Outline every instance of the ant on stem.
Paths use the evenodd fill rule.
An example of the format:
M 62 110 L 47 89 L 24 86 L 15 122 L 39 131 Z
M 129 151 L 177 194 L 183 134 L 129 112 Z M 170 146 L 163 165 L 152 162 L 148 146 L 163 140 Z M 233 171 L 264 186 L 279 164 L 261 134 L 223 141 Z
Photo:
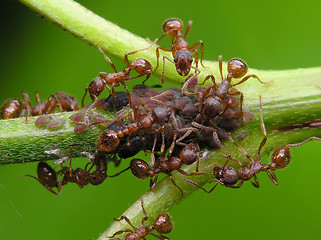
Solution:
M 164 240 L 168 240 L 170 239 L 166 237 L 161 234 L 167 234 L 171 232 L 173 227 L 173 225 L 169 215 L 166 213 L 160 213 L 156 218 L 153 224 L 149 226 L 145 226 L 145 221 L 149 220 L 148 219 L 148 216 L 146 210 L 145 210 L 143 201 L 142 197 L 140 197 L 141 205 L 144 216 L 144 217 L 141 222 L 140 227 L 135 227 L 127 217 L 123 215 L 118 219 L 113 219 L 118 222 L 125 220 L 134 230 L 129 229 L 121 230 L 116 232 L 111 236 L 107 237 L 110 239 L 117 240 L 121 240 L 118 238 L 113 238 L 117 235 L 124 233 L 129 233 L 125 236 L 124 240 L 134 240 L 145 239 L 146 236 L 150 234 L 151 235 L 159 239 Z M 155 230 L 161 235 L 157 235 L 151 232 L 153 231 L 153 230 Z
M 125 56 L 125 61 L 127 66 L 122 72 L 118 72 L 115 66 L 109 58 L 105 54 L 101 48 L 97 44 L 96 46 L 103 55 L 105 59 L 111 66 L 115 73 L 109 73 L 101 72 L 99 77 L 94 78 L 86 90 L 82 100 L 82 106 L 84 106 L 84 99 L 88 91 L 90 96 L 90 97 L 94 102 L 90 106 L 87 111 L 87 123 L 88 121 L 88 115 L 90 111 L 95 105 L 98 100 L 97 98 L 106 87 L 113 96 L 114 104 L 114 111 L 116 111 L 115 102 L 115 98 L 116 96 L 114 88 L 123 85 L 127 92 L 130 105 L 132 108 L 130 93 L 126 84 L 124 83 L 126 82 L 146 75 L 146 79 L 144 82 L 149 78 L 152 72 L 152 65 L 147 60 L 140 58 L 135 60 L 133 63 L 129 64 L 126 54 Z M 130 71 L 134 70 L 140 75 L 133 77 L 130 76 Z
M 53 113 L 58 106 L 61 112 L 70 111 L 74 111 L 79 109 L 77 100 L 69 94 L 62 92 L 57 91 L 56 93 L 51 95 L 48 99 L 43 102 L 40 101 L 39 93 L 36 91 L 36 101 L 37 103 L 34 107 L 32 104 L 28 94 L 25 90 L 21 93 L 23 94 L 24 102 L 17 99 L 9 99 L 2 105 L 1 110 L 1 119 L 8 119 L 15 118 L 23 116 L 26 111 L 26 122 L 29 115 L 36 116 Z
M 184 181 L 198 187 L 207 193 L 211 193 L 215 189 L 218 184 L 228 187 L 233 188 L 239 188 L 243 185 L 244 181 L 251 180 L 253 177 L 255 182 L 251 181 L 252 185 L 257 188 L 259 187 L 259 183 L 256 174 L 262 171 L 266 172 L 272 182 L 276 185 L 278 184 L 274 171 L 277 169 L 283 169 L 287 167 L 290 162 L 291 157 L 290 153 L 290 149 L 298 147 L 304 144 L 309 141 L 314 140 L 321 141 L 321 139 L 316 137 L 311 137 L 307 139 L 302 142 L 294 144 L 288 144 L 277 148 L 273 153 L 271 157 L 271 161 L 268 165 L 264 164 L 261 160 L 261 151 L 267 140 L 267 136 L 265 126 L 263 121 L 262 106 L 262 101 L 260 95 L 260 109 L 261 129 L 264 136 L 259 146 L 256 158 L 254 159 L 240 146 L 233 140 L 229 133 L 229 138 L 233 144 L 237 146 L 238 148 L 246 157 L 249 160 L 250 164 L 243 163 L 236 159 L 232 158 L 230 153 L 224 148 L 222 149 L 229 155 L 224 157 L 228 159 L 223 166 L 215 166 L 213 170 L 213 174 L 217 180 L 212 180 L 217 182 L 211 189 L 207 191 L 202 187 L 188 179 L 184 179 Z M 226 166 L 231 159 L 233 161 L 242 167 L 240 170 L 229 166 Z

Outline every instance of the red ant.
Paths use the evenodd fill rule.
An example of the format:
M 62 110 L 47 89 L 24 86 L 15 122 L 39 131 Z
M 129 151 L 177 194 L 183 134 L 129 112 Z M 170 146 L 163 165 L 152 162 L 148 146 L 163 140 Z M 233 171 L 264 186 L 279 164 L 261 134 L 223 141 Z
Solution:
M 100 78 L 95 77 L 86 90 L 84 96 L 82 100 L 82 106 L 84 106 L 84 99 L 88 91 L 91 98 L 94 102 L 92 104 L 88 109 L 87 112 L 89 112 L 91 108 L 95 105 L 98 100 L 97 98 L 101 93 L 104 89 L 106 87 L 112 95 L 114 100 L 114 111 L 116 111 L 115 102 L 115 97 L 116 97 L 114 88 L 120 86 L 120 84 L 123 85 L 127 92 L 130 105 L 131 105 L 130 93 L 126 84 L 125 85 L 125 81 L 129 81 L 146 75 L 144 82 L 149 78 L 152 72 L 152 67 L 150 63 L 146 60 L 141 58 L 135 60 L 133 63 L 129 64 L 126 54 L 125 56 L 125 61 L 127 66 L 122 72 L 117 72 L 115 65 L 112 62 L 105 54 L 102 49 L 98 46 L 96 46 L 103 55 L 106 61 L 108 61 L 115 73 L 110 73 L 100 72 Z M 130 71 L 134 70 L 140 75 L 133 77 L 130 76 Z M 108 86 L 109 84 L 112 89 Z
M 198 68 L 198 61 L 199 57 L 196 48 L 199 45 L 201 45 L 201 63 L 204 68 L 202 60 L 203 59 L 204 47 L 203 42 L 200 40 L 189 47 L 189 44 L 185 40 L 185 39 L 189 32 L 190 28 L 192 24 L 192 21 L 189 21 L 185 31 L 184 37 L 182 34 L 183 23 L 177 19 L 171 19 L 164 22 L 163 27 L 164 35 L 154 42 L 153 44 L 156 43 L 165 36 L 167 35 L 172 37 L 172 41 L 171 50 L 161 46 L 158 46 L 156 50 L 157 61 L 157 65 L 155 69 L 157 69 L 159 62 L 159 49 L 164 51 L 171 52 L 174 59 L 174 61 L 163 55 L 163 65 L 161 81 L 164 83 L 164 79 L 165 59 L 169 61 L 174 64 L 179 75 L 186 76 L 190 72 L 190 68 L 192 68 L 197 72 L 196 75 L 197 75 L 201 72 Z M 196 67 L 191 65 L 193 61 L 193 53 L 196 53 L 195 57 Z
M 59 107 L 61 112 L 68 111 L 74 111 L 79 109 L 77 100 L 69 94 L 62 92 L 57 92 L 51 95 L 48 99 L 41 103 L 40 98 L 38 92 L 36 92 L 36 97 L 37 105 L 33 106 L 30 100 L 29 96 L 25 90 L 23 93 L 24 101 L 20 101 L 16 99 L 10 99 L 6 101 L 3 105 L 1 109 L 1 119 L 7 119 L 20 117 L 24 115 L 25 111 L 27 112 L 26 116 L 26 120 L 29 115 L 36 116 L 53 113 L 57 106 Z
M 179 142 L 180 139 L 176 141 L 176 133 L 174 133 L 174 137 L 167 156 L 165 156 L 165 150 L 164 135 L 162 135 L 162 141 L 161 153 L 160 155 L 156 154 L 156 157 L 152 149 L 151 156 L 152 160 L 151 161 L 153 166 L 151 168 L 145 160 L 135 158 L 130 162 L 130 166 L 114 176 L 116 176 L 130 169 L 134 176 L 140 179 L 151 178 L 150 183 L 150 189 L 153 189 L 156 185 L 159 173 L 164 173 L 168 175 L 170 179 L 174 186 L 178 188 L 183 198 L 183 192 L 173 179 L 172 176 L 172 171 L 176 170 L 180 173 L 187 176 L 193 176 L 203 174 L 198 172 L 199 160 L 199 152 L 200 150 L 198 144 L 192 143 L 186 144 Z M 183 164 L 190 165 L 194 163 L 197 160 L 196 172 L 192 173 L 188 173 L 181 169 Z M 179 155 L 179 157 L 171 156 L 175 146 L 175 143 L 184 146 Z M 154 146 L 156 143 L 154 141 Z
M 251 158 L 247 153 L 242 147 L 235 143 L 230 134 L 229 133 L 229 138 L 233 144 L 237 146 L 242 153 L 246 156 L 250 163 L 249 165 L 243 163 L 238 160 L 232 158 L 230 153 L 225 149 L 223 148 L 224 151 L 228 153 L 227 160 L 223 166 L 218 166 L 214 167 L 213 172 L 217 183 L 208 191 L 203 188 L 197 184 L 187 179 L 183 180 L 200 188 L 206 192 L 211 193 L 219 183 L 220 184 L 227 187 L 236 188 L 240 188 L 243 184 L 244 181 L 251 180 L 253 177 L 255 182 L 251 181 L 254 187 L 259 188 L 259 183 L 256 174 L 262 171 L 266 172 L 271 180 L 275 185 L 279 185 L 278 184 L 274 171 L 277 169 L 283 169 L 287 167 L 290 162 L 291 157 L 290 153 L 290 149 L 301 146 L 307 142 L 312 140 L 316 140 L 321 142 L 321 139 L 316 137 L 311 137 L 302 142 L 294 144 L 288 144 L 280 147 L 276 149 L 273 153 L 271 158 L 272 162 L 267 165 L 261 162 L 261 151 L 267 140 L 267 136 L 265 126 L 263 121 L 262 106 L 261 96 L 260 99 L 260 109 L 261 129 L 264 137 L 259 146 L 257 155 L 255 159 Z M 229 166 L 226 166 L 230 159 L 242 167 L 240 170 Z
M 150 234 L 151 235 L 159 239 L 165 240 L 169 240 L 170 239 L 166 237 L 161 234 L 167 234 L 171 232 L 172 230 L 173 225 L 171 221 L 170 216 L 166 213 L 160 213 L 156 218 L 153 224 L 149 226 L 145 226 L 144 222 L 148 220 L 148 216 L 146 211 L 144 208 L 143 204 L 143 200 L 140 196 L 141 206 L 143 211 L 144 217 L 141 222 L 141 223 L 140 227 L 136 228 L 127 217 L 122 215 L 119 219 L 114 219 L 115 221 L 120 222 L 121 220 L 125 220 L 134 230 L 128 229 L 118 231 L 108 238 L 112 238 L 115 240 L 121 240 L 118 238 L 113 238 L 117 235 L 124 233 L 128 233 L 124 238 L 124 240 L 134 240 L 145 239 L 146 236 Z M 151 231 L 156 230 L 160 235 L 153 234 Z
M 104 182 L 107 177 L 107 172 L 106 158 L 96 152 L 92 165 L 87 171 L 88 163 L 84 169 L 77 168 L 74 171 L 71 167 L 71 152 L 69 157 L 70 161 L 70 167 L 64 167 L 59 171 L 57 172 L 46 163 L 41 161 L 37 167 L 37 177 L 30 175 L 25 175 L 22 177 L 31 177 L 35 179 L 44 186 L 47 190 L 56 195 L 60 195 L 62 186 L 70 182 L 75 182 L 81 188 L 89 183 L 93 185 L 98 185 Z M 96 170 L 91 173 L 90 172 L 93 166 L 96 166 Z M 57 193 L 52 188 L 57 187 Z M 64 161 L 64 157 L 59 160 Z M 53 151 L 47 151 L 49 152 L 54 154 Z M 59 176 L 59 179 L 56 177 Z
M 218 58 L 219 62 L 219 68 L 222 80 L 219 85 L 216 84 L 215 79 L 213 75 L 208 75 L 202 84 L 204 84 L 210 77 L 214 85 L 209 86 L 206 90 L 202 97 L 200 97 L 200 104 L 202 117 L 205 119 L 211 119 L 224 113 L 226 109 L 227 105 L 224 101 L 227 95 L 234 96 L 240 95 L 240 106 L 241 110 L 242 118 L 244 118 L 243 109 L 243 93 L 235 89 L 230 89 L 235 86 L 243 83 L 252 77 L 257 79 L 260 83 L 265 84 L 257 76 L 252 74 L 245 76 L 248 70 L 247 64 L 240 59 L 231 59 L 228 63 L 228 73 L 226 78 L 223 77 L 222 68 L 223 63 L 221 54 Z M 191 93 L 187 92 L 186 88 L 188 87 L 190 82 L 194 80 L 195 76 L 187 78 L 182 90 L 185 95 L 195 95 L 201 93 Z M 237 83 L 231 85 L 231 80 L 234 78 L 243 78 Z

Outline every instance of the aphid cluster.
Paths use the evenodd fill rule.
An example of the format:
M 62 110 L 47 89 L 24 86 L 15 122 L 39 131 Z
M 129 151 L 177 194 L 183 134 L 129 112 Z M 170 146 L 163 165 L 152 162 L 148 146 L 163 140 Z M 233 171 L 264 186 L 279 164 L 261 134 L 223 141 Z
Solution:
M 97 140 L 97 150 L 93 153 L 83 153 L 90 159 L 84 168 L 71 169 L 71 155 L 66 159 L 70 161 L 69 167 L 63 166 L 64 159 L 57 162 L 60 166 L 58 172 L 46 163 L 40 162 L 37 169 L 37 177 L 26 175 L 35 179 L 53 194 L 60 194 L 62 186 L 72 181 L 81 188 L 88 184 L 99 185 L 108 177 L 115 177 L 128 170 L 137 178 L 142 179 L 150 178 L 150 189 L 154 188 L 161 173 L 166 174 L 183 197 L 183 192 L 173 177 L 172 172 L 177 171 L 181 174 L 188 176 L 203 174 L 199 169 L 202 148 L 221 148 L 225 153 L 226 163 L 222 166 L 214 165 L 213 172 L 216 184 L 208 191 L 191 180 L 183 180 L 209 193 L 213 191 L 218 184 L 233 188 L 240 188 L 244 181 L 250 180 L 255 187 L 259 186 L 257 174 L 262 171 L 266 172 L 274 184 L 278 184 L 274 171 L 286 167 L 290 161 L 290 149 L 299 146 L 311 140 L 321 141 L 318 137 L 312 137 L 300 143 L 282 146 L 276 149 L 271 157 L 272 163 L 268 164 L 261 162 L 261 151 L 267 140 L 267 136 L 263 120 L 262 105 L 260 99 L 260 109 L 261 127 L 264 137 L 258 148 L 256 157 L 251 157 L 231 136 L 231 132 L 253 119 L 254 115 L 243 109 L 244 94 L 234 87 L 253 77 L 263 84 L 257 75 L 247 74 L 248 68 L 245 62 L 240 59 L 231 59 L 227 64 L 227 75 L 223 76 L 223 65 L 222 56 L 218 57 L 221 80 L 219 84 L 212 74 L 200 80 L 199 60 L 203 67 L 204 44 L 200 39 L 190 47 L 186 39 L 192 23 L 190 20 L 183 35 L 183 22 L 174 18 L 165 22 L 163 26 L 164 35 L 152 42 L 149 47 L 129 52 L 123 56 L 126 66 L 123 71 L 118 72 L 115 66 L 98 45 L 96 46 L 115 72 L 111 73 L 100 72 L 99 77 L 94 78 L 86 89 L 82 101 L 82 109 L 69 117 L 75 124 L 74 132 L 79 135 L 96 125 L 103 129 Z M 41 102 L 38 93 L 36 93 L 37 106 L 33 106 L 25 90 L 23 94 L 24 101 L 9 99 L 1 107 L 1 119 L 7 119 L 24 116 L 41 116 L 35 121 L 35 125 L 57 131 L 64 123 L 64 119 L 54 118 L 46 114 L 52 113 L 59 107 L 60 111 L 78 111 L 78 103 L 73 97 L 65 93 L 59 92 L 52 94 L 48 100 Z M 124 220 L 133 228 L 114 233 L 110 238 L 119 239 L 114 237 L 122 233 L 128 233 L 124 239 L 143 239 L 149 234 L 161 239 L 169 239 L 162 235 L 170 232 L 172 228 L 171 220 L 167 214 L 160 214 L 152 225 L 148 226 L 144 224 L 148 217 L 141 200 L 144 217 L 139 228 L 134 227 L 126 216 L 122 216 L 118 221 Z M 175 65 L 178 74 L 186 77 L 182 88 L 161 90 L 146 86 L 144 83 L 159 66 L 160 50 L 172 53 L 173 59 L 163 56 L 161 82 L 165 81 L 165 64 L 166 60 Z M 158 45 L 155 54 L 157 64 L 154 69 L 148 60 L 139 58 L 130 63 L 127 56 L 149 49 L 166 36 L 171 37 L 171 49 Z M 228 139 L 247 157 L 248 164 L 234 158 L 229 151 L 224 148 L 221 142 Z M 113 175 L 107 175 L 107 164 L 112 161 L 117 165 L 121 159 L 133 158 L 128 162 L 128 167 Z M 116 112 L 116 120 L 110 120 L 101 115 L 93 115 L 93 108 Z M 133 86 L 133 92 L 129 91 L 125 82 L 144 77 L 143 84 Z M 133 156 L 144 150 L 150 157 L 150 162 Z M 182 165 L 190 165 L 196 163 L 195 172 L 187 173 L 182 169 Z M 98 99 L 106 87 L 110 93 L 108 98 Z M 93 102 L 85 106 L 84 102 L 87 92 Z M 114 87 L 124 86 L 126 92 L 116 92 Z M 230 161 L 240 165 L 239 169 L 229 166 Z M 207 88 L 203 84 L 209 80 L 213 81 Z M 200 57 L 197 49 L 199 45 L 201 53 Z M 235 83 L 231 83 L 233 79 L 240 79 Z M 161 236 L 153 234 L 155 229 Z

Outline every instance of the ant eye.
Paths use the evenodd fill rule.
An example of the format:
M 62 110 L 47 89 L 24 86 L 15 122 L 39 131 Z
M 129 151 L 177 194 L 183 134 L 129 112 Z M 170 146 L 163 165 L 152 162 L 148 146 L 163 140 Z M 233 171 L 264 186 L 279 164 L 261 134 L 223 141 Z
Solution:
M 190 60 L 191 64 L 193 62 L 193 58 L 191 58 Z
M 100 89 L 96 89 L 96 93 L 100 93 Z

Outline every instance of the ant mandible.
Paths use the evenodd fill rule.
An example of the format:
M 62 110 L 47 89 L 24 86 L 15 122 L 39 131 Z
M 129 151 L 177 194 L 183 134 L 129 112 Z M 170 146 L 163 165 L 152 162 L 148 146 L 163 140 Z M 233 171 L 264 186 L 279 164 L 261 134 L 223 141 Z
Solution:
M 124 233 L 128 233 L 124 238 L 124 240 L 134 240 L 145 239 L 146 236 L 150 234 L 151 235 L 159 239 L 165 240 L 169 240 L 170 239 L 166 237 L 161 234 L 167 234 L 171 232 L 173 227 L 173 225 L 169 215 L 166 213 L 160 213 L 156 218 L 153 224 L 149 226 L 145 226 L 145 221 L 149 220 L 148 219 L 148 216 L 146 210 L 144 209 L 144 205 L 142 197 L 140 197 L 141 205 L 144 216 L 144 217 L 141 222 L 140 227 L 136 228 L 127 217 L 123 215 L 118 219 L 113 219 L 118 222 L 122 220 L 124 220 L 135 230 L 127 229 L 118 231 L 108 238 L 112 238 L 115 240 L 121 240 L 118 238 L 113 238 L 117 235 Z M 155 230 L 161 235 L 157 235 L 151 232 L 153 231 L 153 230 Z
M 98 49 L 103 55 L 106 61 L 110 64 L 114 71 L 114 73 L 109 73 L 101 72 L 99 77 L 94 78 L 86 90 L 82 100 L 82 106 L 84 106 L 84 99 L 88 91 L 91 99 L 94 101 L 90 107 L 88 108 L 87 113 L 93 108 L 98 100 L 97 98 L 101 93 L 104 89 L 106 87 L 113 96 L 114 104 L 115 105 L 115 97 L 116 97 L 114 88 L 120 86 L 120 84 L 123 85 L 127 92 L 130 105 L 132 108 L 130 93 L 127 86 L 124 81 L 132 80 L 146 75 L 144 82 L 149 78 L 152 72 L 152 65 L 147 60 L 140 58 L 135 60 L 133 63 L 129 64 L 128 59 L 126 54 L 125 57 L 125 62 L 127 66 L 123 71 L 119 72 L 117 71 L 115 66 L 109 58 L 108 58 L 100 47 L 96 45 Z M 133 69 L 140 75 L 133 77 L 130 76 L 130 73 Z M 116 111 L 116 107 L 114 106 L 114 111 Z M 111 90 L 109 86 L 111 86 Z
M 222 149 L 228 153 L 227 160 L 223 166 L 218 166 L 214 167 L 213 172 L 217 183 L 208 191 L 202 187 L 188 179 L 184 179 L 184 181 L 196 186 L 200 188 L 207 193 L 211 193 L 215 189 L 218 184 L 228 187 L 233 188 L 240 188 L 244 181 L 251 180 L 253 177 L 255 182 L 251 181 L 252 185 L 257 188 L 259 187 L 259 183 L 256 174 L 264 170 L 268 175 L 271 181 L 276 185 L 278 184 L 274 171 L 277 169 L 283 169 L 287 167 L 290 162 L 291 157 L 290 153 L 290 149 L 301 146 L 307 142 L 312 140 L 316 140 L 321 142 L 321 139 L 316 137 L 311 137 L 302 142 L 294 144 L 288 144 L 280 147 L 276 149 L 273 153 L 271 157 L 272 162 L 267 165 L 261 162 L 261 151 L 267 140 L 267 136 L 265 126 L 263 121 L 262 106 L 262 101 L 260 95 L 260 109 L 261 129 L 264 136 L 259 146 L 257 155 L 255 159 L 251 158 L 247 152 L 233 140 L 229 133 L 229 138 L 239 149 L 246 157 L 249 160 L 250 164 L 245 164 L 236 159 L 232 158 L 230 153 L 224 148 Z M 235 162 L 241 166 L 241 170 L 225 165 L 231 160 Z

